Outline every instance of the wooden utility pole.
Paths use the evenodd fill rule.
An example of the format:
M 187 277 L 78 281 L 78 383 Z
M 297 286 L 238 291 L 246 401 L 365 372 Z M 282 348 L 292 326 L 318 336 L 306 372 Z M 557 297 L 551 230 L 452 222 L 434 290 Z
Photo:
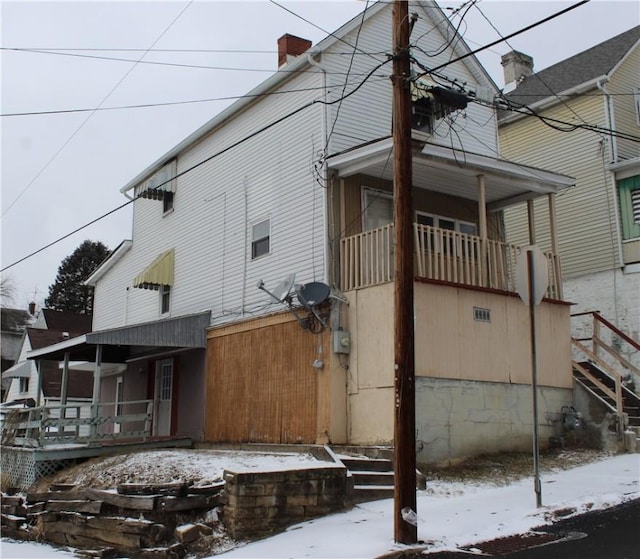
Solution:
M 394 534 L 396 542 L 406 544 L 417 543 L 417 527 L 415 522 L 416 506 L 415 406 L 414 321 L 413 288 L 412 179 L 410 66 L 409 45 L 410 26 L 407 0 L 393 0 L 393 133 L 394 181 L 395 263 L 394 329 L 395 371 L 395 413 L 394 432 L 395 450 L 394 471 L 395 475 L 394 496 Z

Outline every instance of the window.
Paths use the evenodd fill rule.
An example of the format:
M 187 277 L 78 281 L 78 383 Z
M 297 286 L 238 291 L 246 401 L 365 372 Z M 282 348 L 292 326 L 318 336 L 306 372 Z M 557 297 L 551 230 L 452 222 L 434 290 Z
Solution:
M 362 201 L 363 207 L 363 230 L 367 231 L 379 228 L 393 223 L 394 219 L 393 210 L 393 195 L 384 191 L 368 188 L 364 188 Z
M 27 393 L 29 390 L 29 377 L 20 377 L 19 380 L 19 392 L 22 393 Z
M 624 240 L 640 238 L 640 175 L 627 178 L 618 181 L 618 186 L 623 234 Z
M 165 191 L 163 197 L 163 214 L 166 214 L 172 211 L 174 206 L 174 193 L 169 191 Z
M 264 255 L 269 254 L 270 250 L 270 219 L 266 219 L 258 223 L 257 223 L 252 226 L 251 244 L 251 259 L 255 259 Z
M 634 100 L 636 115 L 636 122 L 639 127 L 640 125 L 640 88 L 636 88 L 638 89 L 634 89 Z
M 169 313 L 170 309 L 171 291 L 171 286 L 167 285 L 162 285 L 160 289 L 160 294 L 161 314 L 165 314 Z
M 416 222 L 421 225 L 427 226 L 449 231 L 453 231 L 467 235 L 477 235 L 477 226 L 473 223 L 427 213 L 416 212 Z M 458 256 L 467 255 L 470 250 L 467 244 L 458 239 L 458 248 L 453 246 L 453 239 L 449 238 L 444 247 L 437 246 L 437 240 L 432 232 L 425 231 L 423 235 L 423 248 L 433 250 L 439 252 L 454 253 Z

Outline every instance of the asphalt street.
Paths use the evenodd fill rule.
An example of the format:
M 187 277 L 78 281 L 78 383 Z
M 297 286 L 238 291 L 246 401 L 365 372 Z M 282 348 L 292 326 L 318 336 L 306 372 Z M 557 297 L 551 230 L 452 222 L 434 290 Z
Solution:
M 505 559 L 640 559 L 640 498 L 609 509 L 591 512 L 559 521 L 549 526 L 543 526 L 534 530 L 535 536 L 518 536 L 478 544 L 472 547 L 482 551 L 481 557 L 498 557 Z M 417 554 L 405 555 L 402 559 L 470 559 L 470 549 L 459 552 L 442 552 L 430 554 Z

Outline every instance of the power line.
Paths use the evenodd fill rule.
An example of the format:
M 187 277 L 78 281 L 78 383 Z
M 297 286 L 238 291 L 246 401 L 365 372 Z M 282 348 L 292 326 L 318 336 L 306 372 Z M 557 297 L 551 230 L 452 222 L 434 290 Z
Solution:
M 3 218 L 14 206 L 58 156 L 80 131 L 95 113 L 95 111 L 90 113 L 87 117 L 75 130 L 33 178 L 20 192 L 17 196 L 2 213 Z M 177 21 L 188 8 L 190 7 L 194 0 L 190 0 L 187 4 L 160 34 L 153 43 L 151 47 L 155 46 Z M 124 81 L 135 68 L 137 63 L 131 67 L 115 85 L 111 89 L 98 105 L 97 108 L 100 108 Z
M 332 105 L 356 93 L 373 74 L 381 67 L 391 61 L 390 59 L 380 63 L 374 67 L 363 81 L 348 93 L 339 99 L 332 101 L 324 101 L 321 99 L 315 99 L 303 105 L 235 142 L 184 170 L 178 173 L 156 186 L 155 190 L 159 189 L 166 184 L 194 170 L 244 143 L 284 121 L 318 103 L 328 105 Z M 139 195 L 119 206 L 83 225 L 16 261 L 0 269 L 1 273 L 51 247 L 65 239 L 116 212 L 130 204 L 141 197 L 141 193 Z
M 57 110 L 4 113 L 0 114 L 0 117 L 34 116 L 88 112 L 93 112 L 159 107 L 211 102 L 233 100 L 248 98 L 258 98 L 267 97 L 273 95 L 279 95 L 311 91 L 325 90 L 324 86 L 304 88 L 269 92 L 257 94 L 248 94 L 236 96 L 229 96 L 214 98 L 191 100 L 171 102 L 116 106 L 110 107 L 88 108 L 64 109 Z M 378 76 L 379 80 L 372 80 L 373 82 L 388 79 L 387 75 Z M 359 82 L 347 82 L 351 85 Z
M 147 65 L 162 66 L 193 69 L 201 69 L 221 71 L 256 72 L 273 73 L 273 68 L 256 68 L 202 65 L 156 61 L 103 56 L 78 54 L 67 52 L 59 52 L 36 49 L 18 49 L 0 48 L 2 50 L 16 51 L 50 55 L 109 61 L 126 62 L 128 63 L 133 62 L 140 65 Z M 301 72 L 302 70 L 293 70 L 285 68 L 280 68 L 278 72 L 295 74 Z M 319 71 L 307 70 L 303 70 L 307 73 L 320 73 Z M 327 72 L 340 75 L 344 75 L 344 72 Z

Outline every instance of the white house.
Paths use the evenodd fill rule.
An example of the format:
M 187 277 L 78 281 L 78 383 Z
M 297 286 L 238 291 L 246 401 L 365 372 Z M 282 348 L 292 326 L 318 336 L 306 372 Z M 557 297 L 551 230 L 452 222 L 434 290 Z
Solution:
M 133 199 L 133 233 L 87 281 L 95 287 L 93 333 L 31 354 L 32 358 L 95 360 L 96 399 L 154 399 L 154 435 L 191 437 L 196 440 L 234 442 L 390 444 L 393 438 L 393 263 L 391 105 L 391 5 L 379 1 L 315 46 L 289 34 L 278 39 L 279 68 L 273 75 L 176 146 L 122 188 L 123 194 Z M 541 197 L 548 201 L 574 181 L 569 177 L 499 159 L 496 112 L 492 104 L 496 86 L 460 37 L 434 1 L 410 2 L 417 17 L 412 33 L 414 120 L 413 181 L 414 185 L 416 276 L 415 286 L 417 435 L 420 462 L 446 462 L 477 452 L 529 448 L 532 432 L 528 312 L 515 293 L 515 263 L 521 247 L 505 243 L 502 211 L 513 202 Z M 539 310 L 539 338 L 547 350 L 540 357 L 539 380 L 543 394 L 542 435 L 553 434 L 555 416 L 572 399 L 568 317 L 570 308 L 563 302 L 554 250 L 547 252 L 549 288 Z M 108 360 L 127 364 L 126 372 L 101 378 L 101 365 Z M 305 305 L 305 295 L 316 288 L 319 299 Z

